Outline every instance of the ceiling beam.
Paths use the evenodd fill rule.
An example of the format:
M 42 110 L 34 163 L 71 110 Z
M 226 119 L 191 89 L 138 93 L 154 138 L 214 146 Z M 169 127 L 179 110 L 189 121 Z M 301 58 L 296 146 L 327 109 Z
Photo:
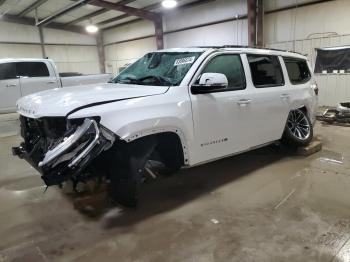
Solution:
M 312 2 L 301 3 L 288 6 L 275 9 L 271 10 L 265 11 L 265 14 L 270 14 L 274 13 L 288 10 L 298 8 L 310 6 L 318 4 L 322 4 L 323 3 L 335 1 L 336 0 L 316 0 Z
M 212 2 L 214 2 L 217 0 L 198 0 L 196 1 L 181 5 L 177 7 L 177 11 L 193 7 L 200 5 L 205 4 Z M 97 24 L 99 26 L 117 21 L 132 16 L 130 15 L 125 14 L 113 18 L 102 21 Z M 142 20 L 139 18 L 137 18 L 132 20 L 117 24 L 102 28 L 102 30 L 106 30 L 114 28 L 121 26 L 128 25 L 128 24 L 137 22 Z M 141 8 L 144 10 L 152 10 L 157 9 L 162 7 L 161 3 L 157 3 Z
M 13 15 L 6 14 L 1 17 L 1 21 L 9 22 L 13 23 L 22 24 L 26 25 L 35 26 L 36 22 L 34 18 L 22 17 L 20 17 Z M 53 22 L 48 25 L 44 27 L 55 29 L 64 30 L 73 32 L 77 33 L 86 34 L 88 33 L 82 27 L 78 26 L 71 26 L 67 27 L 63 24 L 61 23 L 57 23 Z
M 121 20 L 132 16 L 128 14 L 124 14 L 119 16 L 118 16 L 105 20 L 102 21 L 96 24 L 97 26 L 101 26 L 107 24 Z M 153 4 L 145 7 L 141 8 L 141 10 L 152 10 L 160 7 L 162 5 L 160 4 Z
M 101 7 L 106 9 L 120 11 L 132 16 L 136 16 L 147 20 L 155 21 L 158 19 L 159 15 L 155 13 L 145 10 L 135 8 L 124 5 L 122 5 L 119 3 L 112 3 L 107 1 L 101 0 L 94 0 L 89 4 Z
M 124 26 L 135 23 L 142 21 L 144 20 L 140 18 L 135 18 L 135 19 L 128 21 L 120 23 L 106 27 L 100 29 L 104 31 L 106 30 L 115 28 L 119 27 Z
M 103 8 L 99 10 L 86 15 L 78 18 L 67 23 L 66 22 L 67 27 L 68 25 L 72 25 L 78 23 L 92 18 L 93 17 L 100 15 L 109 11 L 111 10 Z M 137 0 L 123 0 L 118 2 L 120 4 L 126 5 L 135 1 Z
M 127 14 L 123 14 L 123 15 L 118 16 L 110 18 L 111 19 L 104 20 L 95 24 L 98 26 L 100 26 L 114 22 L 130 17 L 131 16 Z
M 48 1 L 49 0 L 38 0 L 32 4 L 19 13 L 18 12 L 17 16 L 22 17 L 29 13 L 30 12 L 34 10 Z
M 50 23 L 54 20 L 61 16 L 66 14 L 92 1 L 93 0 L 80 0 L 70 5 L 63 8 L 64 9 L 59 10 L 56 12 L 40 21 L 41 22 L 36 23 L 37 26 L 41 26 L 46 25 Z

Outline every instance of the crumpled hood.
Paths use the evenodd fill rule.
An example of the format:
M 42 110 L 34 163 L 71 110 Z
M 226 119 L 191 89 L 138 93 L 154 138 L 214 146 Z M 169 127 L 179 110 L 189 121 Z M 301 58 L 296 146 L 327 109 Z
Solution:
M 108 102 L 155 95 L 166 93 L 169 87 L 165 86 L 152 86 L 128 85 L 109 83 L 105 84 L 80 86 L 74 87 L 58 88 L 40 92 L 23 97 L 17 101 L 17 111 L 18 113 L 27 117 L 36 118 L 51 116 L 66 116 L 68 113 L 81 107 Z

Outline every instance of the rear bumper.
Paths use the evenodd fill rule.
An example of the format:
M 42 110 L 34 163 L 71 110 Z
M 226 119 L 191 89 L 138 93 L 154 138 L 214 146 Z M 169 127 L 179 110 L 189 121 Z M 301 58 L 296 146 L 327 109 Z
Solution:
M 114 134 L 101 126 L 100 127 L 94 119 L 85 119 L 82 125 L 79 126 L 72 134 L 61 139 L 61 142 L 54 147 L 43 154 L 43 158 L 38 161 L 37 156 L 42 149 L 40 140 L 30 151 L 28 151 L 24 142 L 19 147 L 12 147 L 12 153 L 17 156 L 25 160 L 38 171 L 40 172 L 42 178 L 47 186 L 55 185 L 59 185 L 63 182 L 69 179 L 76 180 L 76 181 L 81 180 L 80 174 L 86 169 L 91 162 L 104 151 L 108 150 L 113 144 L 115 139 Z

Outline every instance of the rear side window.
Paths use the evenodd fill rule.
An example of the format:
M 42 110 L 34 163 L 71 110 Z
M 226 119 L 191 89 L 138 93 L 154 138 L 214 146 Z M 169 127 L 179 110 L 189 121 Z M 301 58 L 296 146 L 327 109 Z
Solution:
M 307 82 L 310 80 L 311 76 L 306 60 L 291 58 L 289 58 L 283 57 L 287 70 L 290 81 L 293 84 L 302 84 Z
M 239 55 L 218 55 L 211 60 L 205 67 L 201 73 L 219 73 L 223 74 L 227 77 L 228 83 L 228 87 L 227 91 L 232 90 L 240 90 L 245 89 L 246 84 L 245 83 L 245 76 L 241 60 Z
M 0 64 L 0 80 L 13 79 L 17 78 L 16 69 L 15 64 L 13 63 L 4 63 Z
M 284 80 L 282 70 L 277 56 L 260 55 L 256 55 L 248 54 L 247 56 L 250 67 L 252 79 L 255 87 L 259 88 L 279 86 L 284 85 Z
M 41 62 L 18 62 L 17 65 L 17 72 L 19 76 L 28 77 L 45 77 L 49 76 L 49 72 L 47 67 L 45 63 Z

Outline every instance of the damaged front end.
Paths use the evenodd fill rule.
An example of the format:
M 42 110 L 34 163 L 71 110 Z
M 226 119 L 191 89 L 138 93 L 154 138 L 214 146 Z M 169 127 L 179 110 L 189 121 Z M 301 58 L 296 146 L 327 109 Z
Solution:
M 65 118 L 52 118 L 34 119 L 20 116 L 21 126 L 21 132 L 24 142 L 18 147 L 13 147 L 13 154 L 18 156 L 24 159 L 40 172 L 44 181 L 47 186 L 56 185 L 60 185 L 67 180 L 71 180 L 75 183 L 86 181 L 89 177 L 86 171 L 92 162 L 103 152 L 111 148 L 115 140 L 115 135 L 110 131 L 98 123 L 98 119 L 94 118 L 78 119 L 68 120 Z

